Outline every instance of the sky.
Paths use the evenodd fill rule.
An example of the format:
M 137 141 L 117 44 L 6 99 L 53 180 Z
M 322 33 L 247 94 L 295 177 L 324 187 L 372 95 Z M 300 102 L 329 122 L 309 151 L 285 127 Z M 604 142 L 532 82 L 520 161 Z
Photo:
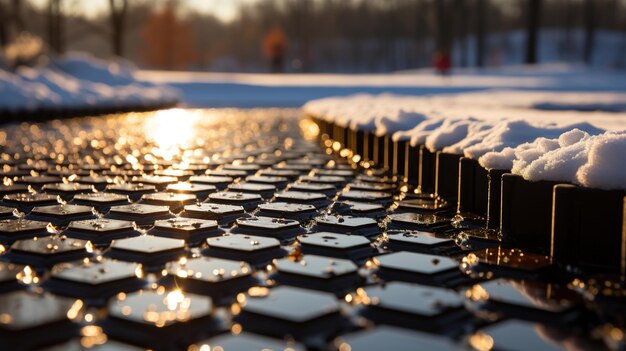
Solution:
M 229 21 L 236 17 L 239 4 L 253 3 L 258 0 L 178 0 L 179 4 L 184 7 L 183 10 L 196 11 L 204 13 L 211 13 L 223 21 Z M 77 12 L 84 13 L 88 16 L 96 17 L 102 13 L 108 11 L 109 0 L 64 0 L 63 5 Z M 46 8 L 49 0 L 30 0 L 30 2 L 41 8 Z M 160 3 L 165 1 L 156 0 L 154 3 Z M 128 0 L 132 2 L 136 0 Z

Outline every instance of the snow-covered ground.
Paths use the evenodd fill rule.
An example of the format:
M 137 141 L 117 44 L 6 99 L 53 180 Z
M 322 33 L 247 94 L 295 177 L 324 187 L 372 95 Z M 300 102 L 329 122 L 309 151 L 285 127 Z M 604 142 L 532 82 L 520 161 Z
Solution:
M 345 97 L 331 97 L 308 102 L 304 107 L 305 113 L 345 127 L 371 131 L 379 135 L 391 135 L 394 140 L 409 140 L 412 145 L 424 145 L 432 151 L 442 151 L 477 159 L 486 168 L 509 169 L 529 180 L 549 180 L 569 182 L 585 186 L 609 189 L 626 189 L 626 141 L 626 92 L 573 92 L 502 90 L 488 90 L 477 92 L 423 96 L 401 96 L 389 94 L 375 95 L 361 94 Z
M 387 74 L 254 74 L 187 72 L 140 71 L 135 76 L 142 81 L 153 83 L 164 83 L 176 88 L 181 92 L 183 105 L 191 107 L 299 107 L 310 100 L 333 96 L 343 96 L 359 93 L 379 94 L 388 93 L 407 95 L 423 95 L 477 91 L 496 88 L 503 89 L 512 89 L 554 91 L 626 91 L 626 71 L 615 71 L 595 69 L 588 69 L 584 67 L 560 64 L 550 64 L 536 67 L 516 66 L 478 70 L 473 69 L 455 70 L 450 77 L 441 77 L 429 69 L 405 71 Z
M 14 71 L 0 70 L 0 112 L 22 112 L 42 110 L 102 109 L 109 110 L 172 105 L 179 100 L 179 93 L 170 87 L 139 81 L 135 78 L 136 69 L 129 63 L 121 61 L 104 61 L 85 54 L 72 53 L 65 56 L 52 59 L 33 67 L 21 66 Z

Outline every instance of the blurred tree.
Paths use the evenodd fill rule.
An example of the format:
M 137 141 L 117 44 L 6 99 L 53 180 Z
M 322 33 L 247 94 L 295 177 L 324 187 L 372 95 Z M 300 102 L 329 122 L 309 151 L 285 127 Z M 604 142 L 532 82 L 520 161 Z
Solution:
M 526 53 L 525 64 L 533 64 L 537 63 L 537 53 L 538 31 L 540 25 L 540 21 L 542 1 L 540 0 L 527 0 L 527 24 Z
M 584 56 L 584 62 L 589 65 L 592 63 L 594 46 L 595 28 L 595 12 L 594 0 L 585 0 L 584 12 L 585 16 L 585 34 L 583 54 Z
M 181 21 L 176 15 L 174 7 L 171 2 L 163 10 L 153 13 L 144 24 L 141 30 L 141 35 L 146 45 L 145 49 L 141 49 L 140 55 L 145 63 L 155 68 L 168 69 L 188 69 L 195 61 L 198 56 L 194 48 L 192 33 L 185 22 Z
M 276 25 L 267 33 L 262 42 L 262 49 L 265 56 L 270 61 L 270 71 L 274 73 L 279 73 L 284 71 L 284 61 L 287 48 L 287 38 L 283 30 L 280 26 Z
M 484 67 L 485 37 L 485 23 L 486 19 L 485 14 L 485 2 L 488 0 L 475 0 L 475 6 L 476 42 L 476 66 L 480 67 Z
M 63 25 L 62 0 L 49 0 L 48 3 L 48 45 L 52 52 L 59 54 L 63 53 L 64 49 L 63 40 L 64 35 L 63 30 Z
M 125 29 L 125 20 L 128 7 L 128 0 L 109 0 L 110 10 L 111 30 L 112 50 L 114 55 L 119 56 L 123 56 L 123 49 Z

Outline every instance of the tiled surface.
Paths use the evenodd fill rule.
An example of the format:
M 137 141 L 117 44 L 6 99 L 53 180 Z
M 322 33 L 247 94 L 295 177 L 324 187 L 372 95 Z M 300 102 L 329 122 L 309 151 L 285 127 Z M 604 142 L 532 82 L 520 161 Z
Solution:
M 299 112 L 290 110 L 174 110 L 152 113 L 4 126 L 1 131 L 0 162 L 4 176 L 0 215 L 0 350 L 77 350 L 93 347 L 97 350 L 155 349 L 160 350 L 383 350 L 491 350 L 618 349 L 624 346 L 624 286 L 552 265 L 548 258 L 505 247 L 470 247 L 450 216 L 420 211 L 420 206 L 397 206 L 405 196 L 400 183 L 378 172 L 354 168 L 308 138 L 314 127 L 293 117 Z

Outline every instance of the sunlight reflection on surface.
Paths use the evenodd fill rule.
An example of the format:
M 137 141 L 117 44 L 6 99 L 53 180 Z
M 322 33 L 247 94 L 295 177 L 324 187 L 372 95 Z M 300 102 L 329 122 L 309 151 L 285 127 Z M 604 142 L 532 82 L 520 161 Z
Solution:
M 211 116 L 206 114 L 201 114 L 196 111 L 192 111 L 180 109 L 169 109 L 156 112 L 144 122 L 144 131 L 147 139 L 155 143 L 156 147 L 152 150 L 155 155 L 171 160 L 174 155 L 178 155 L 181 149 L 184 149 L 193 144 L 195 138 L 199 137 L 196 126 L 201 118 L 211 118 Z

